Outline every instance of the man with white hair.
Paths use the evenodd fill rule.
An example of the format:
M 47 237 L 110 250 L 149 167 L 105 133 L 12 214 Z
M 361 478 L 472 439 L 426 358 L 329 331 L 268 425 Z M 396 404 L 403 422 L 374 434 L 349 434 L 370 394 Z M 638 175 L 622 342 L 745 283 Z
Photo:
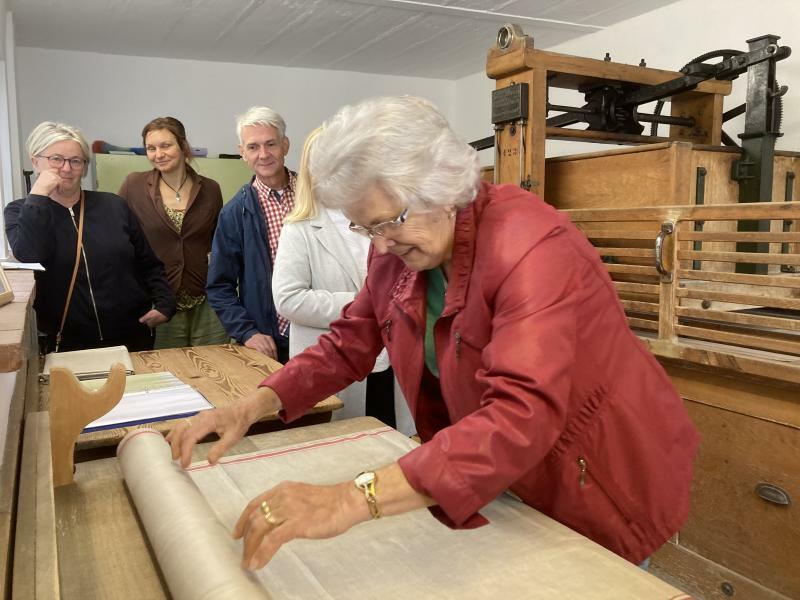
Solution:
M 288 322 L 277 314 L 272 297 L 272 270 L 284 217 L 293 209 L 296 174 L 285 167 L 284 160 L 289 148 L 284 118 L 268 107 L 256 106 L 237 118 L 237 132 L 239 139 L 239 153 L 255 174 L 222 209 L 213 241 L 207 284 L 208 299 L 228 334 L 237 341 L 282 362 L 288 360 Z

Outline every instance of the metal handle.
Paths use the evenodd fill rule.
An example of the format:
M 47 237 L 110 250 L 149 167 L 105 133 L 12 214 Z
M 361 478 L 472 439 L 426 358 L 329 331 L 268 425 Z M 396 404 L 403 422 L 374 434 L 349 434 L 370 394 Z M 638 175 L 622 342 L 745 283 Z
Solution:
M 775 485 L 767 483 L 759 483 L 755 489 L 757 495 L 767 502 L 783 506 L 787 506 L 791 504 L 791 499 L 788 493 L 781 488 Z
M 670 222 L 661 223 L 661 229 L 655 241 L 655 266 L 657 270 L 662 276 L 662 281 L 672 281 L 672 273 L 664 267 L 662 257 L 664 244 L 666 236 L 672 234 L 674 230 L 674 224 Z

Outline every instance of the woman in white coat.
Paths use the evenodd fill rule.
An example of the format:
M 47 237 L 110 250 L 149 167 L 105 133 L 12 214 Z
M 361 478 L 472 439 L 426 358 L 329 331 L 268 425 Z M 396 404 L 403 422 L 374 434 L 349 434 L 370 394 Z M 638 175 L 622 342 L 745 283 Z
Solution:
M 272 278 L 273 296 L 278 313 L 290 321 L 289 340 L 290 358 L 315 344 L 319 336 L 328 332 L 330 323 L 339 318 L 342 308 L 354 299 L 366 277 L 369 240 L 349 230 L 349 222 L 341 212 L 320 207 L 314 197 L 307 167 L 310 152 L 319 129 L 306 138 L 298 172 L 295 207 L 285 220 L 279 241 Z M 414 433 L 414 426 L 407 406 L 394 379 L 385 350 L 379 355 L 372 373 L 365 381 L 357 382 L 337 394 L 345 405 L 343 409 L 334 413 L 335 419 L 363 416 L 373 416 L 407 434 Z

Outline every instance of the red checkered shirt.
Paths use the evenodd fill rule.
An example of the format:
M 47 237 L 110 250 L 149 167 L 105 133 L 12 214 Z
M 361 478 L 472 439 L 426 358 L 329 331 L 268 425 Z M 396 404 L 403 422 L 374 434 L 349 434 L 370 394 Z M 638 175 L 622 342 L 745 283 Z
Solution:
M 296 174 L 288 170 L 287 186 L 280 190 L 276 190 L 269 187 L 255 178 L 253 186 L 256 190 L 260 205 L 264 214 L 267 230 L 268 246 L 272 265 L 274 265 L 281 230 L 284 219 L 292 210 L 294 205 L 296 178 Z M 289 325 L 289 321 L 278 315 L 279 330 L 281 335 L 285 335 Z

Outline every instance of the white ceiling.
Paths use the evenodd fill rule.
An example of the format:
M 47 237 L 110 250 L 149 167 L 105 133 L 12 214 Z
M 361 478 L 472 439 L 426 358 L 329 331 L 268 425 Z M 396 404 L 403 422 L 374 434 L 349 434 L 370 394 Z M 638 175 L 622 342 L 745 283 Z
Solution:
M 671 3 L 676 0 L 432 0 L 428 2 L 408 0 L 5 0 L 13 14 L 16 45 L 137 56 L 150 56 L 354 71 L 383 74 L 456 79 L 482 70 L 487 49 L 492 45 L 498 28 L 506 22 L 518 22 L 539 48 L 547 48 Z

